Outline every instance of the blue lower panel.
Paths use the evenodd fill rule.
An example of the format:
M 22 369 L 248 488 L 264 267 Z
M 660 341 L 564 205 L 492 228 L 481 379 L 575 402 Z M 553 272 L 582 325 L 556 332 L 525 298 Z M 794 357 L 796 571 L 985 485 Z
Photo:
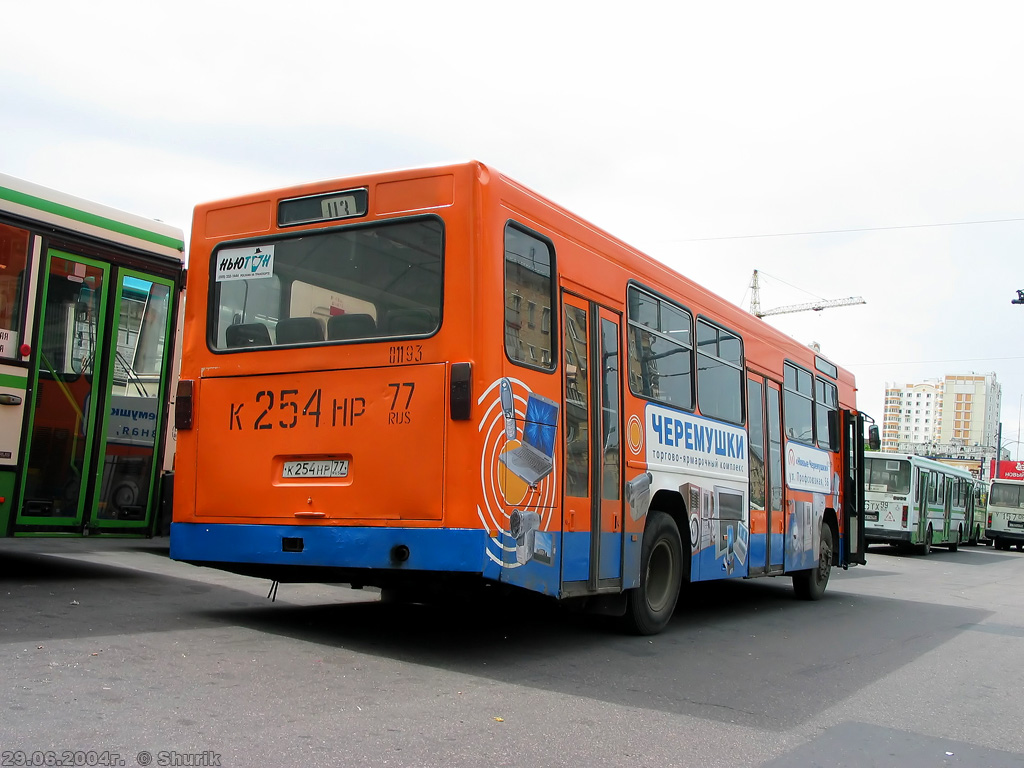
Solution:
M 767 539 L 767 534 L 750 534 L 748 562 L 750 568 L 765 567 L 766 563 L 765 550 Z M 776 567 L 783 566 L 784 559 L 785 535 L 780 533 L 772 533 L 771 538 L 771 560 L 766 564 Z
M 591 537 L 589 532 L 582 533 L 578 532 L 567 533 L 562 535 L 563 548 L 562 563 L 562 581 L 569 582 L 586 581 L 589 577 Z
M 780 533 L 771 533 L 771 559 L 770 564 L 774 566 L 782 566 L 784 563 L 784 557 L 785 535 Z
M 700 581 L 709 581 L 721 579 L 744 577 L 748 575 L 748 561 L 745 556 L 742 560 L 733 552 L 728 551 L 720 553 L 716 553 L 714 546 L 707 547 L 692 555 L 691 578 Z
M 502 568 L 501 581 L 546 593 L 556 594 L 561 583 L 586 582 L 590 578 L 592 537 L 590 532 L 545 533 L 542 541 L 539 531 L 533 538 L 492 540 L 492 557 L 500 560 Z M 636 586 L 640 545 L 639 541 L 626 545 L 625 561 L 623 557 L 623 533 L 601 533 L 601 564 L 597 575 L 599 579 L 616 579 L 625 576 L 625 588 Z M 622 573 L 623 563 L 628 567 L 627 573 Z M 503 549 L 498 544 L 506 545 Z
M 170 554 L 172 559 L 191 562 L 272 564 L 305 566 L 390 569 L 396 567 L 392 559 L 392 548 L 403 545 L 409 548 L 409 559 L 400 566 L 407 570 L 483 573 L 487 536 L 484 530 L 322 526 L 207 524 L 175 523 L 171 525 Z M 282 551 L 285 538 L 302 540 L 302 552 Z
M 563 548 L 562 559 L 562 580 L 566 582 L 586 581 L 590 575 L 591 547 L 591 532 L 567 532 L 562 535 Z M 623 533 L 601 532 L 601 561 L 598 575 L 598 579 L 614 579 L 622 577 L 622 559 Z M 627 563 L 631 561 L 627 552 Z M 636 549 L 639 551 L 639 541 Z

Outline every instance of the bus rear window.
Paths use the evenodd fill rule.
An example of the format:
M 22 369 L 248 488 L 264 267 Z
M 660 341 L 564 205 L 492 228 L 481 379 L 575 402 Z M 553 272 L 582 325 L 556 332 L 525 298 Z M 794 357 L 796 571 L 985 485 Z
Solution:
M 867 491 L 898 494 L 908 494 L 910 490 L 911 475 L 909 462 L 905 460 L 874 458 L 867 458 L 865 468 L 865 479 Z
M 215 350 L 228 350 L 366 341 L 431 335 L 438 329 L 441 317 L 444 230 L 441 219 L 433 216 L 339 229 L 296 232 L 260 242 L 226 243 L 213 252 L 211 267 L 212 296 L 209 341 Z
M 995 506 L 1017 507 L 1020 508 L 1024 507 L 1024 486 L 1013 485 L 998 483 L 993 483 L 989 496 L 989 504 Z

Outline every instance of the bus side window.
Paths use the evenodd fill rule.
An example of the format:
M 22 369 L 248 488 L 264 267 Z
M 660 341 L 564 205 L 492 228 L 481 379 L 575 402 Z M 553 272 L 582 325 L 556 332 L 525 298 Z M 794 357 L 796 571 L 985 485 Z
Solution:
M 0 328 L 13 334 L 19 334 L 21 330 L 21 309 L 24 286 L 24 277 L 29 251 L 29 231 L 0 224 Z M 17 345 L 13 342 L 8 354 L 0 354 L 0 357 L 14 357 L 13 350 Z
M 784 366 L 784 417 L 786 434 L 791 439 L 808 444 L 814 444 L 813 414 L 814 398 L 813 377 L 806 371 L 787 362 Z
M 505 350 L 507 356 L 513 363 L 546 370 L 555 370 L 554 345 L 556 336 L 547 330 L 528 323 L 526 314 L 530 303 L 541 306 L 543 315 L 556 305 L 554 299 L 554 245 L 508 221 L 504 231 L 505 285 L 504 323 L 505 327 Z M 540 361 L 535 360 L 536 350 L 540 350 Z M 533 347 L 533 356 L 527 353 Z

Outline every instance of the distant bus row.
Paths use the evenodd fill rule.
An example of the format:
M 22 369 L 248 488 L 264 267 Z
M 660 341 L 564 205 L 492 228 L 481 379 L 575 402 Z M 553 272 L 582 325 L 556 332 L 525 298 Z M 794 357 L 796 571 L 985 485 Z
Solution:
M 932 459 L 906 454 L 865 452 L 865 534 L 867 543 L 886 543 L 928 554 L 933 545 L 945 546 L 952 552 L 961 544 L 993 543 L 996 548 L 1006 550 L 1014 544 L 1024 550 L 1024 481 L 997 479 L 987 483 L 978 482 L 968 471 Z

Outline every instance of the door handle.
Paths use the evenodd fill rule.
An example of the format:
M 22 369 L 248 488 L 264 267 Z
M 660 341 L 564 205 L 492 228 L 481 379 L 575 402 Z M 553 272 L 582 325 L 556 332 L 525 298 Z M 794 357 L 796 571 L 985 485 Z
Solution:
M 22 403 L 22 399 L 20 396 L 9 394 L 0 394 L 0 405 L 19 405 Z

